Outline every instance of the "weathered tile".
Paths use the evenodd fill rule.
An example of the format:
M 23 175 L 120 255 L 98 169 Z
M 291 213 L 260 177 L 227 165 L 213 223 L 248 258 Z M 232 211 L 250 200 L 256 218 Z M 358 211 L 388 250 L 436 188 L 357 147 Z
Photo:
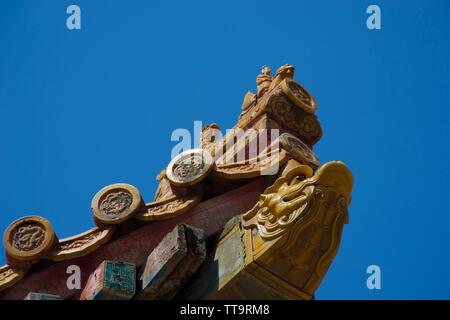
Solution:
M 23 299 L 26 300 L 63 300 L 62 296 L 50 294 L 45 293 L 29 292 L 25 298 Z
M 84 289 L 80 296 L 80 300 L 126 300 L 130 299 L 134 296 L 136 289 L 135 283 L 136 279 L 136 269 L 134 264 L 130 263 L 110 261 L 104 261 L 99 266 L 90 276 Z
M 206 256 L 205 238 L 203 230 L 184 224 L 179 224 L 169 233 L 168 233 L 148 257 L 141 279 L 143 291 L 140 295 L 140 298 L 151 299 L 168 299 L 173 298 L 176 294 L 201 264 L 204 260 Z

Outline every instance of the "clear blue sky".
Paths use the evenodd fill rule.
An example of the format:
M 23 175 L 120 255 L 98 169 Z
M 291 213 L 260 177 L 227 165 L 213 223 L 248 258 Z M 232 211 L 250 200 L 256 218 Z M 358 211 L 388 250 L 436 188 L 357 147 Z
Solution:
M 172 131 L 177 128 L 193 129 L 193 121 L 216 122 L 225 130 L 235 123 L 244 94 L 255 87 L 255 77 L 264 63 L 274 70 L 286 62 L 296 66 L 296 79 L 307 87 L 317 100 L 324 136 L 314 149 L 323 162 L 341 159 L 352 169 L 355 181 L 349 224 L 345 228 L 340 250 L 317 294 L 318 299 L 367 299 L 450 298 L 450 211 L 449 207 L 450 117 L 450 1 L 201 1 L 41 1 L 10 0 L 0 2 L 0 230 L 4 230 L 10 222 L 24 215 L 36 214 L 49 218 L 60 239 L 93 227 L 89 201 L 102 186 L 118 182 L 130 183 L 139 188 L 145 200 L 150 202 L 156 188 L 155 176 L 167 165 L 174 142 L 169 141 Z M 382 290 L 372 292 L 366 288 L 366 267 L 375 263 L 382 268 Z M 382 30 L 371 31 L 366 28 L 366 7 L 377 3 L 382 9 Z M 81 7 L 82 30 L 70 32 L 66 27 L 66 7 L 74 3 Z M 0 264 L 5 263 L 4 254 L 0 252 Z

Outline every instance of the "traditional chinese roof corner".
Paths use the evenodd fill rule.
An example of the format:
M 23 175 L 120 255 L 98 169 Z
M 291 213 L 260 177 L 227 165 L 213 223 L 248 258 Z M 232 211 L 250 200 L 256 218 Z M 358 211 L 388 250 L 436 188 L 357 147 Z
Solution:
M 319 159 L 312 149 L 323 134 L 316 114 L 317 103 L 309 92 L 294 79 L 294 66 L 284 64 L 272 78 L 271 69 L 265 66 L 257 77 L 257 91 L 246 93 L 234 132 L 241 130 L 245 134 L 240 136 L 232 132 L 217 141 L 219 126 L 215 124 L 205 126 L 202 130 L 200 148 L 186 151 L 175 157 L 158 176 L 159 185 L 152 202 L 145 202 L 137 188 L 125 183 L 109 185 L 99 191 L 92 199 L 92 212 L 96 226 L 85 232 L 66 239 L 59 239 L 48 220 L 38 216 L 28 216 L 14 221 L 5 231 L 3 239 L 8 264 L 0 268 L 0 299 L 13 299 L 53 297 L 68 299 L 132 298 L 147 299 L 182 297 L 187 298 L 312 299 L 339 247 L 343 227 L 348 221 L 348 212 L 353 184 L 352 174 L 343 162 L 330 162 L 321 166 Z M 92 274 L 106 275 L 121 269 L 130 280 L 126 289 L 101 287 L 93 281 Z M 66 267 L 72 264 L 78 265 L 92 277 L 84 277 L 81 290 L 73 290 L 66 287 Z M 221 268 L 220 285 L 211 286 L 212 260 Z M 152 274 L 156 260 L 159 264 L 160 279 L 167 279 L 156 284 Z M 265 138 L 269 142 L 252 153 L 249 146 Z M 205 253 L 204 240 L 215 241 L 213 251 Z M 170 246 L 183 253 L 173 256 L 163 253 Z M 173 278 L 178 286 L 168 288 L 165 283 L 174 283 Z M 279 134 L 274 137 L 271 132 L 274 128 Z M 132 281 L 144 281 L 139 287 Z

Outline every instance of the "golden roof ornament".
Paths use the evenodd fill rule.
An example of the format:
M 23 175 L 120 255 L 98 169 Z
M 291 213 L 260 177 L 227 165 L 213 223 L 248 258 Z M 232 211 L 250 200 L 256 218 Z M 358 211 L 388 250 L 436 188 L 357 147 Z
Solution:
M 257 96 L 258 98 L 262 96 L 269 88 L 272 81 L 271 73 L 271 69 L 265 65 L 261 68 L 261 73 L 258 75 L 256 80 L 257 84 Z
M 294 78 L 295 68 L 293 65 L 286 64 L 282 66 L 277 70 L 269 89 L 270 92 L 273 89 L 278 85 L 285 79 L 287 78 L 292 79 Z

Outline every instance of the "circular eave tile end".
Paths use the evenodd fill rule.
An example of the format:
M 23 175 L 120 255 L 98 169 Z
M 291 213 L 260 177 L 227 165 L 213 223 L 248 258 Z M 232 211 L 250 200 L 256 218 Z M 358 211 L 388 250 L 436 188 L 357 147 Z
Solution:
M 91 205 L 95 219 L 101 222 L 101 223 L 109 225 L 122 223 L 130 218 L 139 211 L 142 204 L 142 199 L 139 190 L 133 186 L 128 184 L 119 183 L 107 186 L 100 190 L 94 197 Z
M 303 142 L 300 139 L 289 133 L 283 133 L 279 138 L 280 143 L 282 146 L 284 148 L 293 155 L 293 157 L 302 163 L 307 165 L 311 165 L 314 169 L 320 166 L 320 161 L 316 154 Z
M 203 149 L 192 149 L 183 152 L 176 156 L 169 164 L 166 171 L 166 175 L 171 184 L 180 187 L 187 187 L 195 185 L 204 179 L 210 172 L 214 165 L 214 161 L 209 152 Z
M 3 239 L 3 243 L 8 256 L 14 259 L 24 261 L 30 261 L 38 259 L 50 250 L 55 242 L 56 236 L 48 220 L 38 216 L 27 216 L 14 221 L 6 230 Z
M 303 110 L 308 113 L 313 114 L 317 111 L 317 104 L 315 100 L 311 94 L 300 84 L 294 80 L 287 78 L 282 81 L 281 86 L 283 91 L 295 105 L 299 107 Z

